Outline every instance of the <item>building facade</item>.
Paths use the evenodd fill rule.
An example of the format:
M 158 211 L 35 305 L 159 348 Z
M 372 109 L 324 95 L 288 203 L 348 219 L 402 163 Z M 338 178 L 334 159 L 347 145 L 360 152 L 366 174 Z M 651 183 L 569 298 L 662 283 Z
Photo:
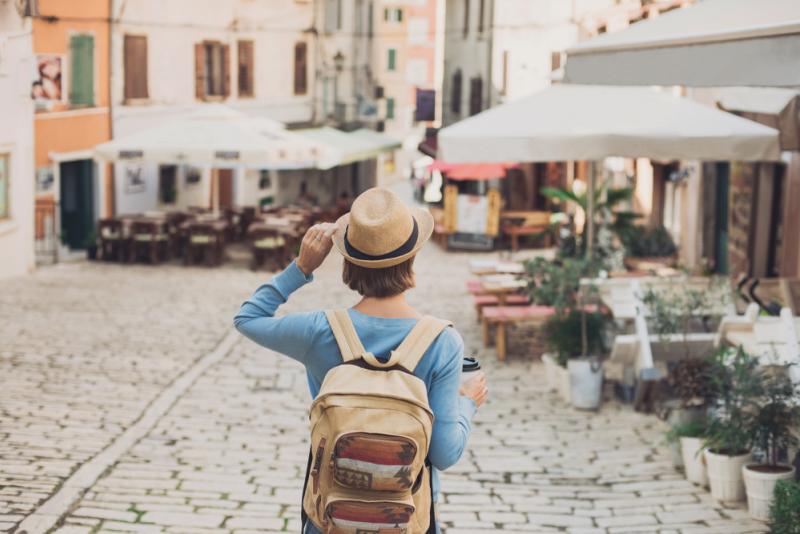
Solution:
M 0 129 L 0 278 L 19 275 L 29 272 L 34 268 L 34 181 L 33 104 L 30 97 L 29 74 L 34 68 L 31 32 L 32 22 L 26 13 L 24 4 L 20 9 L 11 2 L 0 4 L 0 115 L 3 125 Z
M 83 249 L 93 234 L 94 222 L 104 210 L 111 177 L 106 165 L 96 165 L 92 158 L 93 146 L 110 139 L 112 130 L 109 91 L 109 25 L 110 13 L 108 0 L 84 0 L 80 2 L 63 2 L 55 0 L 38 0 L 38 16 L 32 21 L 32 41 L 36 64 L 34 78 L 30 88 L 36 110 L 34 122 L 34 155 L 36 194 L 36 232 L 38 251 L 43 262 L 58 255 L 59 251 Z

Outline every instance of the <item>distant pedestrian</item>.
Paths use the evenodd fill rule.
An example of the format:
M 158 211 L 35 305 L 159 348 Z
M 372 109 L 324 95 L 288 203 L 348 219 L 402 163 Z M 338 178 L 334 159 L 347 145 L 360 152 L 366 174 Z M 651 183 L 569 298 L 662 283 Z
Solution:
M 433 217 L 425 210 L 406 207 L 393 192 L 374 187 L 354 200 L 351 211 L 334 223 L 317 224 L 304 235 L 298 260 L 257 290 L 241 308 L 234 321 L 239 331 L 259 344 L 297 360 L 305 366 L 312 398 L 312 441 L 303 500 L 304 533 L 404 532 L 410 534 L 434 533 L 439 530 L 435 504 L 439 493 L 438 471 L 456 464 L 465 449 L 471 429 L 471 418 L 488 394 L 482 371 L 460 385 L 464 349 L 460 335 L 445 321 L 422 316 L 406 302 L 405 291 L 415 286 L 413 260 L 433 231 Z M 294 291 L 313 280 L 312 274 L 322 263 L 334 245 L 344 257 L 343 282 L 361 295 L 361 300 L 348 310 L 304 312 L 275 317 L 276 310 Z

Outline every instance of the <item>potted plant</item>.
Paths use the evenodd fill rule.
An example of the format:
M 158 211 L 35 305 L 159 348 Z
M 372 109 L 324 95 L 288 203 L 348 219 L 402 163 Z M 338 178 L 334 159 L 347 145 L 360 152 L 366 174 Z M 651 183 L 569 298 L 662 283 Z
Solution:
M 800 423 L 800 408 L 795 404 L 799 390 L 784 373 L 774 373 L 764 376 L 763 394 L 752 422 L 752 436 L 755 447 L 763 454 L 763 461 L 759 463 L 751 463 L 743 466 L 743 472 L 750 514 L 755 519 L 765 521 L 769 519 L 769 513 L 775 487 L 778 480 L 793 480 L 795 476 L 795 467 L 787 463 L 781 463 L 781 454 L 798 445 L 798 440 L 793 433 Z
M 776 483 L 774 493 L 774 499 L 770 511 L 770 525 L 772 534 L 800 534 L 800 483 L 791 481 L 782 480 Z
M 96 232 L 93 228 L 87 236 L 85 240 L 84 244 L 86 251 L 88 260 L 95 260 L 97 256 L 97 236 Z
M 703 447 L 706 431 L 706 421 L 704 420 L 690 422 L 677 426 L 675 431 L 679 439 L 681 454 L 684 467 L 684 473 L 688 481 L 696 485 L 703 487 L 708 486 L 708 478 L 706 466 L 703 459 Z
M 725 503 L 742 501 L 745 497 L 745 492 L 742 471 L 743 466 L 751 461 L 752 429 L 754 401 L 761 395 L 761 378 L 758 369 L 758 361 L 740 347 L 736 349 L 725 348 L 719 351 L 713 361 L 709 375 L 716 400 L 715 405 L 711 412 L 706 433 L 704 456 L 708 471 L 709 483 L 713 499 Z
M 624 229 L 620 235 L 621 239 L 626 251 L 625 264 L 632 270 L 653 270 L 663 267 L 673 267 L 676 261 L 677 246 L 668 231 L 663 226 L 649 227 L 638 225 L 631 225 Z

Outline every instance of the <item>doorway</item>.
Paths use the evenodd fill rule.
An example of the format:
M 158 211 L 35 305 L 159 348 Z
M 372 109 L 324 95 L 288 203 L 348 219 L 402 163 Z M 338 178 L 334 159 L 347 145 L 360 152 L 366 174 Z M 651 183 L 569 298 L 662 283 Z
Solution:
M 234 200 L 233 169 L 217 169 L 218 176 L 219 206 L 222 209 L 234 207 Z
M 65 162 L 60 164 L 60 219 L 62 235 L 62 242 L 71 249 L 76 250 L 86 249 L 87 240 L 94 229 L 95 214 L 94 203 L 93 161 L 88 159 Z

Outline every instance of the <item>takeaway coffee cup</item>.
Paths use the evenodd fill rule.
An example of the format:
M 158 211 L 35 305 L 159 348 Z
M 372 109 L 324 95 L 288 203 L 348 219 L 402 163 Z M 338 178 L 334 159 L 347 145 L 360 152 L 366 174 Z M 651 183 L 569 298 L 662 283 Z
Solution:
M 480 363 L 475 358 L 471 357 L 464 357 L 463 361 L 462 368 L 461 382 L 462 384 L 469 380 L 477 374 L 481 369 Z

